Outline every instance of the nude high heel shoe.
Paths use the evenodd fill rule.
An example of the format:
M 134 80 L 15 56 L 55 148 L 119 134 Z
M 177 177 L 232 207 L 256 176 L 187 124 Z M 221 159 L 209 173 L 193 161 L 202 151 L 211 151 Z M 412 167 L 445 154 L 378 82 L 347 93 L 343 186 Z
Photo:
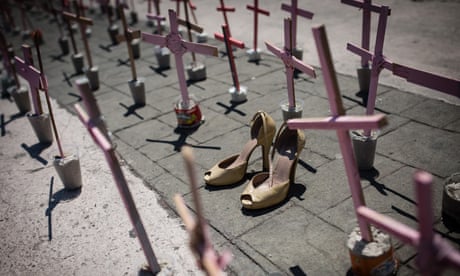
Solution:
M 270 172 L 263 172 L 254 176 L 241 195 L 240 199 L 244 208 L 249 209 L 261 209 L 273 206 L 281 202 L 287 197 L 290 185 L 295 179 L 295 173 L 299 156 L 305 144 L 305 137 L 303 132 L 299 130 L 290 130 L 284 122 L 279 130 L 273 147 L 271 156 L 272 162 L 272 166 Z
M 246 173 L 249 158 L 256 147 L 260 145 L 262 147 L 263 167 L 264 172 L 269 170 L 269 152 L 276 129 L 274 120 L 266 113 L 262 111 L 258 111 L 253 117 L 250 124 L 251 127 L 250 132 L 250 139 L 243 148 L 240 154 L 233 155 L 219 162 L 204 174 L 204 179 L 207 184 L 213 186 L 221 186 L 234 184 L 242 180 Z

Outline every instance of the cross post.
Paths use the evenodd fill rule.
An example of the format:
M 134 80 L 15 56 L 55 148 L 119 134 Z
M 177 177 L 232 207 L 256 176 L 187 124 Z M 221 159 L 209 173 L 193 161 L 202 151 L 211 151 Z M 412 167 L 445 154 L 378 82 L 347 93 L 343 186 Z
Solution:
M 138 30 L 134 31 L 128 28 L 128 26 L 124 12 L 124 8 L 126 8 L 126 6 L 122 4 L 120 4 L 117 8 L 123 26 L 124 32 L 125 33 L 121 36 L 117 37 L 117 40 L 120 42 L 124 40 L 127 44 L 130 63 L 130 64 L 132 75 L 133 80 L 137 80 L 137 76 L 135 64 L 133 51 L 131 43 L 133 39 L 138 38 L 140 38 L 140 30 Z
M 333 66 L 332 58 L 329 47 L 325 31 L 325 27 L 323 25 L 312 29 L 318 51 L 319 57 L 329 101 L 330 108 L 332 116 L 327 118 L 299 119 L 292 119 L 287 122 L 289 128 L 300 129 L 314 128 L 325 129 L 335 129 L 337 134 L 341 151 L 343 158 L 350 190 L 352 197 L 355 212 L 357 212 L 358 208 L 365 205 L 364 195 L 361 187 L 360 178 L 352 147 L 351 139 L 348 131 L 352 129 L 362 128 L 369 129 L 381 128 L 387 124 L 386 118 L 382 114 L 371 116 L 345 116 L 345 110 L 343 106 L 336 75 Z M 372 237 L 369 224 L 363 219 L 357 216 L 359 226 L 363 239 L 371 243 Z
M 114 147 L 109 141 L 104 134 L 90 119 L 84 110 L 76 103 L 75 108 L 81 121 L 88 130 L 94 141 L 103 151 L 109 166 L 123 202 L 140 243 L 150 269 L 152 273 L 156 274 L 161 270 L 144 227 L 133 198 L 116 155 Z
M 148 12 L 146 15 L 147 18 L 151 20 L 156 20 L 157 22 L 157 32 L 160 36 L 162 33 L 162 31 L 161 22 L 165 20 L 165 16 L 161 16 L 160 9 L 159 0 L 154 0 L 156 14 L 153 14 L 151 11 L 151 1 L 149 1 L 149 7 Z
M 194 6 L 191 4 L 189 0 L 177 0 L 179 4 L 179 1 L 183 1 L 184 6 L 185 20 L 183 20 L 179 18 L 177 20 L 178 24 L 185 26 L 186 26 L 187 30 L 188 38 L 190 42 L 193 42 L 192 34 L 191 31 L 192 29 L 199 33 L 203 33 L 203 28 L 199 27 L 201 26 L 196 25 L 196 21 L 195 19 L 195 24 L 192 24 L 189 19 L 188 6 L 188 5 L 192 5 L 191 7 L 192 11 Z M 196 57 L 194 52 L 191 52 L 193 64 L 197 63 L 196 62 Z
M 31 47 L 29 45 L 23 44 L 22 47 L 24 58 L 23 60 L 15 55 L 15 63 L 17 73 L 29 83 L 30 91 L 35 115 L 41 115 L 43 112 L 39 93 L 39 89 L 41 86 L 41 72 L 35 68 L 33 64 L 32 53 Z
M 235 8 L 234 7 L 230 7 L 226 6 L 225 7 L 224 0 L 220 0 L 220 6 L 219 6 L 215 9 L 220 12 L 222 12 L 224 18 L 224 22 L 228 29 L 228 34 L 230 38 L 231 36 L 231 34 L 229 25 L 227 16 L 227 12 L 235 12 Z
M 233 46 L 235 46 L 241 49 L 245 47 L 244 43 L 231 37 L 230 32 L 228 25 L 224 24 L 225 25 L 222 25 L 223 34 L 216 33 L 214 34 L 215 38 L 225 43 L 227 54 L 228 52 L 228 58 L 231 70 L 232 77 L 234 86 L 235 86 L 237 92 L 240 91 L 240 84 L 238 78 L 236 67 L 233 54 L 232 47 Z
M 86 36 L 86 26 L 88 25 L 92 25 L 93 23 L 92 19 L 88 18 L 85 17 L 80 15 L 80 10 L 78 4 L 76 0 L 74 0 L 73 3 L 75 8 L 76 14 L 73 14 L 69 12 L 64 11 L 63 16 L 68 19 L 68 20 L 77 22 L 80 28 L 81 36 L 82 36 L 82 40 L 84 44 L 85 51 L 88 62 L 89 68 L 92 68 L 93 66 L 90 49 L 87 37 Z
M 372 4 L 372 0 L 361 0 L 363 1 L 355 0 L 341 0 L 342 3 L 362 9 L 363 13 L 362 18 L 362 22 L 361 47 L 366 50 L 369 50 L 370 44 L 370 40 L 371 18 L 371 12 L 380 13 L 383 7 L 379 5 Z M 369 68 L 369 59 L 365 59 L 367 58 L 363 56 L 361 58 L 361 64 L 363 68 Z M 387 9 L 387 16 L 391 15 L 391 9 Z
M 270 51 L 281 59 L 285 65 L 286 73 L 288 95 L 289 107 L 291 109 L 295 108 L 296 100 L 295 102 L 294 79 L 294 70 L 297 69 L 303 72 L 312 77 L 316 77 L 316 75 L 313 67 L 305 64 L 301 61 L 296 58 L 292 53 L 294 46 L 292 40 L 293 36 L 292 32 L 293 30 L 291 26 L 293 21 L 289 18 L 284 20 L 284 44 L 285 42 L 284 50 L 280 49 L 268 42 L 265 42 L 266 46 Z
M 253 11 L 254 13 L 254 40 L 253 44 L 254 46 L 253 48 L 256 52 L 257 48 L 258 32 L 258 13 L 268 16 L 270 15 L 269 11 L 262 9 L 260 9 L 258 4 L 258 0 L 254 0 L 254 4 L 253 6 L 249 5 L 247 5 L 247 9 Z
M 293 48 L 292 49 L 296 48 L 297 42 L 297 17 L 300 16 L 308 19 L 312 19 L 314 15 L 312 12 L 299 8 L 298 7 L 298 1 L 296 0 L 291 0 L 291 5 L 284 4 L 284 2 L 281 6 L 281 9 L 285 11 L 290 12 L 290 17 L 292 21 L 292 44 Z
M 193 52 L 201 54 L 217 56 L 218 52 L 217 48 L 212 46 L 191 42 L 184 41 L 179 34 L 176 14 L 174 10 L 169 10 L 170 32 L 167 36 L 163 36 L 142 32 L 142 40 L 146 42 L 168 48 L 175 56 L 176 67 L 181 91 L 182 100 L 185 106 L 189 106 L 189 99 L 182 57 L 187 52 Z

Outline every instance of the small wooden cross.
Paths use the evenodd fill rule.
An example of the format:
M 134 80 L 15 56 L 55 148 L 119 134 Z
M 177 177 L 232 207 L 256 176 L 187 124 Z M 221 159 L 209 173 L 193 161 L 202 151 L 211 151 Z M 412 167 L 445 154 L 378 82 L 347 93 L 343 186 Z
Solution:
M 288 97 L 289 107 L 291 109 L 295 108 L 296 101 L 295 101 L 294 78 L 294 69 L 296 68 L 301 71 L 312 77 L 316 77 L 316 75 L 313 67 L 305 64 L 301 61 L 296 58 L 292 53 L 294 46 L 292 39 L 293 37 L 292 33 L 293 29 L 291 26 L 293 21 L 289 18 L 284 20 L 284 44 L 285 42 L 284 50 L 280 49 L 268 42 L 265 42 L 266 46 L 270 51 L 281 59 L 285 65 L 287 82 Z
M 345 116 L 345 110 L 343 106 L 330 52 L 324 26 L 313 28 L 313 33 L 316 43 L 329 101 L 332 116 L 327 118 L 316 118 L 292 119 L 287 122 L 289 128 L 300 129 L 314 128 L 325 129 L 335 129 L 337 133 L 338 139 L 344 162 L 355 211 L 361 206 L 365 206 L 365 202 L 356 161 L 354 157 L 350 136 L 348 132 L 351 129 L 371 129 L 380 128 L 388 124 L 383 114 L 368 116 Z M 369 225 L 366 221 L 357 216 L 362 238 L 368 242 L 372 241 L 372 237 Z
M 370 44 L 370 40 L 371 18 L 371 12 L 381 13 L 382 7 L 383 6 L 372 4 L 371 0 L 361 0 L 363 1 L 355 0 L 341 0 L 342 3 L 362 9 L 363 13 L 362 20 L 362 30 L 361 47 L 366 50 L 369 50 Z M 363 68 L 368 68 L 369 64 L 369 59 L 365 59 L 367 58 L 363 56 L 361 58 L 361 64 Z M 391 9 L 387 9 L 387 16 L 391 15 Z
M 73 2 L 75 8 L 76 14 L 73 14 L 69 12 L 64 11 L 63 16 L 70 21 L 74 21 L 77 22 L 80 28 L 80 31 L 84 45 L 89 68 L 92 68 L 93 66 L 90 49 L 88 41 L 86 34 L 86 26 L 89 25 L 93 25 L 93 23 L 92 19 L 85 17 L 81 16 L 77 1 L 75 0 Z
M 419 224 L 419 229 L 418 231 L 392 218 L 377 212 L 365 206 L 358 207 L 357 212 L 358 218 L 365 220 L 386 232 L 395 236 L 404 243 L 416 247 L 418 252 L 416 264 L 419 268 L 420 275 L 440 275 L 443 270 L 450 267 L 460 270 L 460 253 L 450 243 L 443 239 L 440 235 L 433 233 L 433 222 L 432 193 L 431 188 L 433 180 L 431 174 L 421 171 L 414 173 L 414 181 L 417 198 L 417 216 Z
M 215 38 L 225 43 L 227 54 L 228 52 L 228 58 L 231 70 L 232 77 L 234 86 L 237 92 L 241 91 L 240 90 L 240 84 L 238 78 L 238 76 L 234 59 L 232 48 L 232 46 L 235 46 L 241 49 L 245 47 L 244 43 L 231 37 L 230 32 L 228 25 L 224 24 L 225 25 L 222 25 L 223 34 L 216 33 L 214 34 Z
M 21 48 L 23 49 L 24 60 L 16 56 L 15 57 L 15 63 L 17 73 L 29 83 L 30 91 L 35 115 L 41 115 L 43 112 L 39 92 L 40 87 L 41 89 L 41 80 L 42 76 L 40 71 L 34 67 L 33 63 L 32 52 L 30 45 L 23 44 Z
M 220 6 L 217 7 L 216 10 L 222 12 L 224 18 L 224 22 L 228 29 L 228 34 L 230 38 L 231 36 L 231 34 L 229 25 L 227 17 L 227 12 L 235 12 L 235 8 L 233 7 L 225 6 L 224 1 L 225 0 L 220 0 Z
M 163 47 L 167 47 L 175 56 L 176 67 L 181 91 L 182 101 L 186 107 L 189 105 L 189 99 L 182 57 L 186 52 L 194 52 L 206 55 L 210 55 L 217 56 L 218 52 L 217 48 L 213 46 L 190 42 L 184 41 L 179 34 L 176 14 L 174 10 L 169 10 L 170 32 L 167 36 L 163 36 L 142 32 L 142 37 L 143 41 Z
M 94 123 L 84 110 L 77 104 L 75 104 L 75 108 L 79 117 L 79 118 L 88 130 L 94 141 L 102 150 L 110 168 L 121 197 L 137 236 L 140 242 L 143 251 L 147 260 L 150 269 L 154 274 L 158 273 L 161 269 L 158 263 L 147 234 L 131 193 L 116 155 L 114 147 L 99 127 L 94 124 Z M 89 90 L 89 83 L 87 83 L 87 85 Z
M 140 38 L 141 35 L 140 30 L 135 30 L 135 31 L 128 28 L 128 24 L 127 24 L 124 12 L 124 8 L 126 8 L 126 6 L 122 4 L 120 4 L 117 8 L 119 15 L 121 19 L 124 31 L 124 34 L 117 37 L 118 42 L 126 41 L 127 44 L 130 63 L 130 66 L 132 74 L 132 80 L 137 80 L 136 66 L 135 65 L 134 56 L 132 47 L 131 43 L 133 39 Z
M 284 2 L 281 6 L 281 9 L 285 11 L 290 12 L 290 16 L 292 23 L 291 28 L 292 26 L 292 49 L 296 48 L 297 42 L 297 16 L 300 16 L 308 19 L 312 19 L 314 15 L 312 12 L 299 8 L 298 7 L 298 1 L 296 0 L 291 0 L 291 5 L 284 4 Z
M 256 52 L 257 49 L 258 31 L 258 13 L 268 16 L 270 15 L 269 11 L 262 9 L 260 9 L 258 4 L 258 0 L 254 0 L 254 4 L 253 6 L 249 5 L 246 6 L 248 10 L 250 10 L 254 12 L 254 37 L 253 48 Z

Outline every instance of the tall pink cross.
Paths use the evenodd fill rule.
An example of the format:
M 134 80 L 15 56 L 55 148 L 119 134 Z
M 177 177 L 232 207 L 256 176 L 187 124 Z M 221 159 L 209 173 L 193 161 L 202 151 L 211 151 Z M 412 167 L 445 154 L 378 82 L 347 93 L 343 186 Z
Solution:
M 225 6 L 224 1 L 225 0 L 220 0 L 220 6 L 217 7 L 216 10 L 222 12 L 224 18 L 224 22 L 228 29 L 229 38 L 230 36 L 231 38 L 231 34 L 229 25 L 227 16 L 227 12 L 235 12 L 235 8 L 233 7 Z
M 382 6 L 376 5 L 371 3 L 372 0 L 361 0 L 363 1 L 355 0 L 341 0 L 342 3 L 362 9 L 363 13 L 362 20 L 362 30 L 361 47 L 366 50 L 369 50 L 370 46 L 370 40 L 371 18 L 371 12 L 381 13 Z M 362 56 L 361 60 L 361 64 L 363 68 L 368 68 L 369 64 L 369 59 L 363 56 Z M 387 11 L 387 16 L 391 15 L 391 11 L 389 8 Z
M 382 6 L 380 10 L 379 23 L 378 21 L 377 36 L 374 51 L 373 53 L 350 43 L 347 44 L 347 49 L 354 53 L 372 61 L 371 78 L 369 88 L 369 94 L 367 103 L 366 114 L 372 114 L 374 113 L 378 84 L 379 73 L 385 68 L 389 70 L 395 75 L 405 78 L 409 82 L 420 85 L 446 93 L 460 98 L 460 80 L 452 79 L 426 72 L 395 63 L 391 61 L 383 55 L 383 51 L 384 39 L 389 11 L 388 6 Z M 370 134 L 370 130 L 366 130 L 366 135 Z
M 78 104 L 75 104 L 75 108 L 81 121 L 88 130 L 94 141 L 102 150 L 110 168 L 115 182 L 123 202 L 140 243 L 148 263 L 150 269 L 154 274 L 158 273 L 161 269 L 158 263 L 142 221 L 127 183 L 117 158 L 113 144 L 108 140 L 106 136 L 96 124 Z M 83 81 L 79 83 L 79 90 L 83 89 L 90 93 L 91 90 L 88 82 Z
M 253 6 L 249 5 L 247 5 L 247 9 L 253 11 L 254 13 L 254 40 L 253 45 L 254 45 L 253 49 L 256 50 L 257 50 L 258 31 L 258 13 L 268 16 L 270 15 L 269 11 L 262 9 L 260 9 L 258 4 L 258 0 L 254 0 L 254 4 Z
M 163 36 L 142 32 L 142 37 L 143 41 L 163 47 L 167 47 L 175 56 L 175 60 L 182 100 L 185 106 L 189 106 L 189 99 L 182 57 L 186 52 L 191 52 L 200 54 L 217 56 L 218 52 L 217 48 L 212 46 L 191 42 L 184 41 L 179 34 L 178 29 L 177 17 L 175 11 L 170 9 L 168 12 L 169 13 L 170 27 L 170 32 L 167 36 Z
M 92 68 L 93 66 L 91 55 L 91 53 L 88 41 L 86 34 L 86 26 L 88 25 L 92 25 L 93 23 L 92 19 L 85 17 L 80 15 L 80 10 L 77 1 L 74 0 L 73 2 L 76 13 L 77 14 L 73 14 L 69 12 L 64 11 L 63 16 L 68 20 L 77 22 L 80 28 L 80 31 L 84 45 L 86 57 L 87 57 L 88 65 L 89 68 Z
M 223 32 L 222 34 L 216 33 L 214 34 L 215 38 L 225 43 L 227 54 L 228 52 L 228 58 L 231 70 L 232 77 L 234 85 L 235 88 L 237 92 L 240 91 L 240 84 L 238 78 L 236 67 L 233 54 L 232 47 L 233 46 L 235 46 L 241 49 L 245 47 L 243 42 L 242 42 L 231 37 L 230 32 L 228 25 L 224 24 L 222 27 Z
M 35 115 L 39 115 L 43 113 L 39 92 L 39 90 L 42 86 L 42 79 L 41 72 L 35 68 L 33 64 L 32 51 L 30 46 L 23 44 L 22 47 L 24 58 L 23 60 L 15 55 L 15 64 L 17 73 L 26 80 L 29 84 L 32 101 Z
M 284 41 L 285 45 L 283 50 L 280 49 L 268 42 L 264 42 L 270 51 L 281 59 L 285 65 L 286 73 L 288 96 L 289 108 L 295 108 L 295 104 L 294 77 L 293 79 L 295 67 L 308 75 L 312 77 L 316 77 L 314 69 L 310 66 L 305 64 L 301 61 L 296 58 L 292 53 L 295 45 L 293 43 L 293 37 L 291 25 L 292 23 L 291 19 L 284 19 Z
M 290 12 L 290 17 L 292 21 L 292 44 L 293 48 L 296 48 L 297 42 L 296 38 L 297 36 L 297 16 L 300 16 L 308 19 L 312 19 L 314 15 L 312 12 L 302 9 L 298 8 L 298 1 L 296 0 L 291 0 L 291 5 L 284 4 L 284 3 L 281 5 L 281 9 L 285 11 Z
M 433 180 L 431 174 L 421 171 L 414 173 L 414 181 L 418 203 L 417 216 L 419 224 L 418 231 L 392 218 L 377 212 L 365 206 L 358 207 L 357 214 L 359 219 L 365 220 L 386 232 L 395 236 L 404 243 L 414 246 L 418 251 L 416 264 L 419 268 L 420 275 L 440 275 L 443 269 L 449 266 L 460 270 L 460 253 L 439 235 L 433 233 L 433 219 L 432 196 L 431 188 Z
M 318 129 L 335 129 L 337 134 L 341 151 L 343 158 L 347 176 L 355 211 L 360 207 L 365 205 L 364 195 L 361 186 L 359 174 L 354 156 L 349 130 L 354 129 L 374 129 L 384 127 L 387 123 L 385 116 L 381 114 L 369 116 L 346 116 L 341 97 L 329 47 L 324 26 L 313 28 L 313 33 L 315 40 L 328 96 L 330 108 L 332 116 L 325 118 L 314 118 L 292 119 L 287 122 L 289 128 L 300 129 L 305 129 L 309 128 Z M 372 237 L 369 224 L 363 219 L 361 219 L 357 215 L 361 234 L 364 240 L 368 241 L 372 241 Z

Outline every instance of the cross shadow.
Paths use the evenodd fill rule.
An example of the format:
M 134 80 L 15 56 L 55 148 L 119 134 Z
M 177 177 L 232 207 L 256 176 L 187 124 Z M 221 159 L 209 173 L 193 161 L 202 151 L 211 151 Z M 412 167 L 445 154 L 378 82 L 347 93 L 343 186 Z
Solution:
M 145 106 L 146 105 L 142 105 L 134 104 L 130 106 L 128 106 L 123 103 L 120 103 L 118 104 L 126 109 L 126 112 L 122 115 L 125 117 L 129 117 L 127 116 L 133 115 L 137 117 L 141 120 L 144 120 L 144 117 L 143 117 L 135 111 L 141 108 Z
M 186 82 L 187 87 L 191 86 L 192 85 L 202 90 L 205 90 L 205 88 L 197 84 L 198 83 L 206 80 L 206 78 L 199 80 L 195 80 L 187 79 Z
M 130 66 L 129 62 L 131 61 L 128 59 L 125 60 L 119 59 L 116 61 L 118 62 L 117 66 L 127 66 L 129 67 Z
M 0 114 L 0 129 L 1 135 L 2 137 L 6 135 L 6 130 L 5 126 L 7 125 L 11 122 L 18 118 L 23 117 L 24 114 L 20 113 L 15 114 L 9 117 L 11 118 L 7 121 L 4 120 L 4 113 Z
M 290 267 L 289 269 L 292 274 L 292 275 L 297 276 L 307 276 L 307 275 L 299 265 L 295 265 L 297 266 Z
M 67 94 L 76 98 L 78 102 L 81 102 L 82 101 L 82 97 L 81 96 L 77 94 L 72 92 L 68 92 Z
M 176 140 L 169 140 L 150 139 L 146 139 L 147 142 L 169 144 L 173 146 L 174 147 L 173 151 L 180 152 L 183 146 L 186 145 L 191 147 L 194 148 L 204 149 L 219 150 L 222 148 L 220 147 L 212 146 L 196 145 L 192 145 L 186 142 L 188 136 L 189 136 L 195 132 L 199 127 L 199 125 L 193 128 L 181 128 L 177 127 L 174 131 L 174 133 L 179 134 L 178 139 Z
M 70 75 L 69 75 L 65 72 L 63 72 L 63 77 L 64 77 L 63 81 L 64 81 L 70 86 L 68 87 L 72 87 L 72 84 L 71 79 L 78 76 L 83 75 L 83 73 L 74 73 Z
M 168 78 L 168 75 L 163 73 L 165 71 L 170 69 L 170 67 L 166 68 L 155 67 L 153 66 L 149 66 L 150 69 L 159 75 L 160 75 L 166 78 L 167 76 Z
M 41 152 L 50 146 L 52 144 L 50 143 L 47 144 L 43 143 L 38 143 L 31 146 L 30 147 L 28 146 L 24 143 L 22 143 L 21 146 L 24 150 L 25 149 L 32 158 L 35 159 L 44 165 L 45 165 L 49 162 L 47 160 L 40 156 Z
M 50 55 L 51 60 L 54 61 L 58 61 L 64 63 L 66 63 L 66 61 L 62 58 L 65 57 L 67 54 L 62 53 L 58 55 Z
M 366 97 L 366 102 L 364 103 L 357 100 L 353 98 L 346 95 L 342 95 L 343 98 L 351 101 L 358 104 L 363 107 L 367 107 L 367 99 Z M 390 113 L 379 108 L 375 107 L 374 110 L 377 111 L 378 111 L 384 114 L 390 114 Z M 359 91 L 356 95 L 359 93 L 360 93 Z
M 364 90 L 365 91 L 359 91 L 354 95 L 356 96 L 362 100 L 361 102 L 363 106 L 367 107 L 368 97 L 368 91 Z
M 226 115 L 232 112 L 234 112 L 242 116 L 246 116 L 247 115 L 246 113 L 242 111 L 237 109 L 238 106 L 247 102 L 247 100 L 240 102 L 236 102 L 230 101 L 230 106 L 227 105 L 221 102 L 216 102 L 216 104 L 226 109 L 227 110 L 223 113 Z
M 298 161 L 298 165 L 302 166 L 305 169 L 310 172 L 315 174 L 317 171 L 317 169 L 313 167 L 301 159 L 299 157 Z
M 111 43 L 107 45 L 99 44 L 99 48 L 107 52 L 111 52 L 112 51 L 111 48 L 115 47 L 119 44 L 118 43 L 114 44 L 115 43 Z
M 49 195 L 48 206 L 45 212 L 45 216 L 49 217 L 48 218 L 48 238 L 50 242 L 52 239 L 52 212 L 60 202 L 67 202 L 72 200 L 78 197 L 81 193 L 81 188 L 76 189 L 74 190 L 70 190 L 62 189 L 57 192 L 53 194 L 54 178 L 52 175 L 50 183 Z

